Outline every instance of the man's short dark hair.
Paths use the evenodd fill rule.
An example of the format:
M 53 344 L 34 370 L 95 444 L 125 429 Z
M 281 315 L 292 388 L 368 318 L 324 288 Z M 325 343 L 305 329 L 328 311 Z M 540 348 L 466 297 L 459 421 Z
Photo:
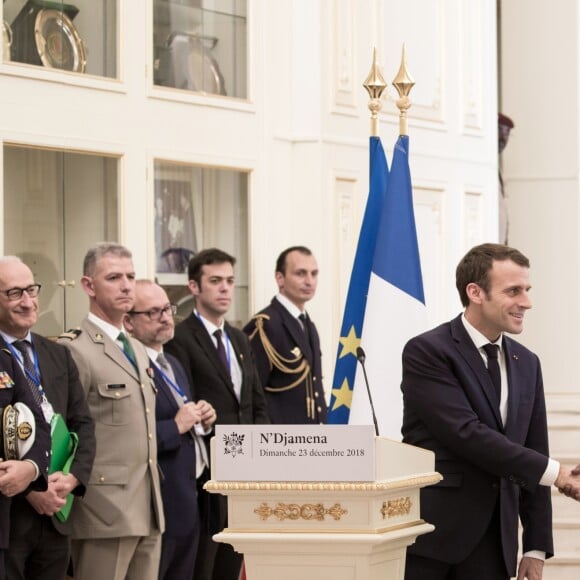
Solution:
M 279 272 L 285 275 L 286 271 L 286 259 L 288 254 L 292 252 L 296 251 L 304 255 L 311 256 L 312 254 L 310 249 L 304 246 L 293 246 L 286 249 L 281 253 L 277 259 L 276 264 L 275 273 Z
M 493 261 L 501 261 L 510 260 L 521 266 L 529 268 L 530 264 L 529 259 L 518 250 L 514 248 L 501 244 L 486 243 L 474 247 L 466 253 L 459 263 L 456 269 L 456 286 L 459 293 L 462 304 L 466 308 L 469 304 L 469 299 L 466 290 L 467 285 L 471 283 L 475 283 L 487 294 L 490 288 L 489 273 L 493 265 Z
M 199 288 L 201 288 L 201 283 L 202 269 L 204 265 L 219 264 L 227 262 L 234 266 L 236 262 L 236 258 L 217 248 L 209 248 L 201 251 L 191 258 L 188 265 L 188 279 L 196 282 Z

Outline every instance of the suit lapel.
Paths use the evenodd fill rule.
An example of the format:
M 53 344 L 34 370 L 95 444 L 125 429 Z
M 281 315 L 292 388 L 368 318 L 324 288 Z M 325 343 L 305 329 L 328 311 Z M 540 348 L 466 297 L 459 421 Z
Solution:
M 283 306 L 277 298 L 272 299 L 272 305 L 279 313 L 282 319 L 284 326 L 289 334 L 300 349 L 302 353 L 311 364 L 313 357 L 312 348 L 308 341 L 305 333 L 301 326 L 300 322 Z M 312 332 L 312 323 L 308 331 Z
M 475 375 L 481 387 L 481 390 L 497 422 L 499 429 L 503 431 L 503 424 L 502 422 L 494 386 L 481 355 L 468 334 L 464 327 L 460 316 L 451 322 L 451 330 L 458 350 Z
M 508 409 L 505 430 L 508 437 L 518 429 L 517 418 L 521 395 L 520 380 L 519 357 L 513 351 L 512 343 L 504 338 L 503 343 L 505 354 L 506 368 L 509 388 L 508 393 Z
M 141 382 L 138 372 L 118 345 L 111 339 L 102 330 L 87 319 L 84 320 L 84 329 L 88 334 L 93 342 L 102 345 L 105 355 L 113 361 L 132 377 L 139 382 Z
M 177 412 L 179 409 L 177 402 L 171 391 L 171 387 L 166 383 L 161 374 L 157 366 L 150 360 L 150 365 L 153 370 L 153 379 L 158 391 L 167 401 L 171 408 Z
M 54 362 L 43 341 L 38 335 L 32 333 L 33 347 L 38 359 L 38 365 L 40 373 L 41 384 L 46 393 L 48 388 L 49 392 L 61 371 L 55 366 Z
M 193 313 L 189 319 L 193 332 L 193 336 L 199 345 L 206 354 L 210 362 L 215 368 L 217 373 L 227 386 L 230 391 L 235 395 L 231 377 L 219 358 L 217 351 L 212 339 L 204 325 Z M 231 339 L 231 333 L 228 332 L 228 325 L 226 323 L 226 331 L 235 351 L 235 346 Z
M 240 341 L 245 335 L 238 333 L 232 332 L 232 327 L 226 321 L 225 325 L 225 329 L 231 342 L 233 353 L 239 365 L 241 373 L 241 381 L 239 402 L 241 402 L 244 394 L 250 392 L 243 386 L 250 383 L 250 379 L 246 375 L 246 364 L 244 364 L 244 357 L 243 350 L 244 350 Z M 229 379 L 229 383 L 233 394 L 237 402 L 238 400 L 237 396 L 235 393 L 233 383 L 230 376 Z

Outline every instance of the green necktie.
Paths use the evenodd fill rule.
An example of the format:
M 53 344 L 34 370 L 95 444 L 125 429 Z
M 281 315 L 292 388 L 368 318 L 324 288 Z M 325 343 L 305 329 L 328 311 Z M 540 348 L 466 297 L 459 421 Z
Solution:
M 125 354 L 136 370 L 137 368 L 136 359 L 134 351 L 125 333 L 120 332 L 117 338 L 123 345 L 123 350 Z

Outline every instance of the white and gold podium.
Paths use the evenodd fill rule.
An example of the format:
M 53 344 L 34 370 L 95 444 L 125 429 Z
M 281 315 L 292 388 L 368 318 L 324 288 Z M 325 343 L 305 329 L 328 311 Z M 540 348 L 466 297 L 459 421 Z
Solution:
M 213 478 L 205 485 L 208 491 L 228 496 L 228 527 L 213 538 L 217 541 L 229 543 L 244 556 L 248 580 L 403 580 L 406 549 L 419 535 L 431 532 L 434 526 L 421 520 L 419 494 L 421 488 L 438 482 L 442 477 L 434 471 L 434 455 L 430 452 L 377 436 L 374 440 L 374 481 L 345 481 L 352 479 L 346 472 L 343 481 L 220 481 Z M 348 470 L 348 460 L 344 464 Z

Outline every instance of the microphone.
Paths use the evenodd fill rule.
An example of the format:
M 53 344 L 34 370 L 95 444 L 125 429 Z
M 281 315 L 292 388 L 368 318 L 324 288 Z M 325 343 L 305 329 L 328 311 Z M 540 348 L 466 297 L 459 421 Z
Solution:
M 359 363 L 360 363 L 363 370 L 364 379 L 368 395 L 371 408 L 375 431 L 376 436 L 379 436 L 379 432 L 378 425 L 371 393 L 365 366 L 366 355 L 364 349 L 359 345 L 356 350 L 356 356 Z

